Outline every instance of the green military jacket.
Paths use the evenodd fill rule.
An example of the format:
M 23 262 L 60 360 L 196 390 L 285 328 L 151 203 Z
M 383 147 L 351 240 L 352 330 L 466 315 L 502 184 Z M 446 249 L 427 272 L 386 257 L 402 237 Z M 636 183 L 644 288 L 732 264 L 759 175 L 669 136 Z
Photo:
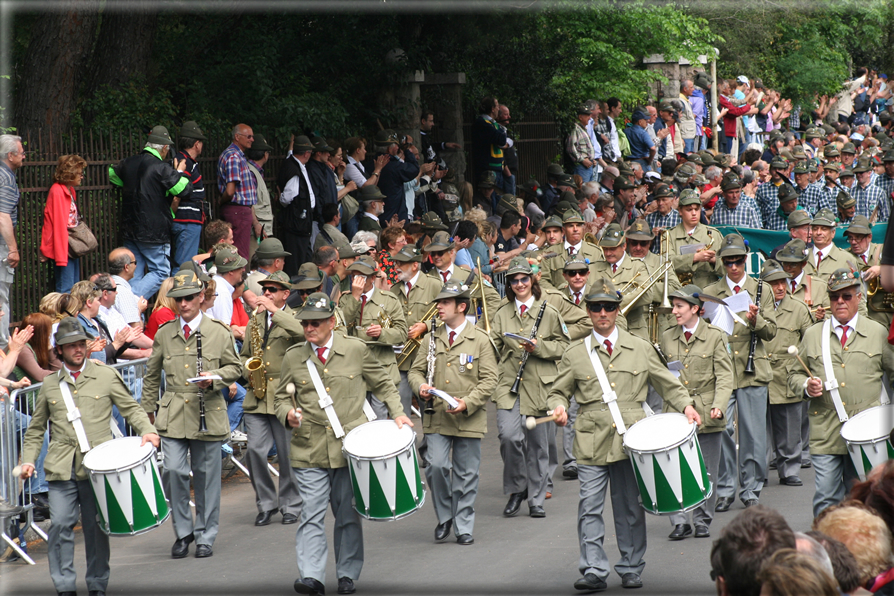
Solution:
M 648 304 L 653 301 L 658 291 L 658 284 L 654 285 L 641 296 L 637 297 L 649 276 L 645 265 L 642 260 L 635 259 L 625 254 L 616 271 L 612 272 L 612 265 L 605 261 L 601 261 L 590 265 L 590 278 L 603 277 L 610 279 L 617 290 L 622 292 L 622 300 L 620 310 L 625 310 L 636 300 L 635 305 L 624 315 L 619 315 L 617 323 L 621 328 L 648 340 L 648 329 L 647 320 L 645 315 Z M 627 289 L 622 290 L 631 280 L 633 282 Z
M 498 382 L 498 370 L 495 349 L 487 333 L 482 329 L 467 323 L 463 329 L 454 339 L 453 345 L 449 346 L 446 325 L 440 324 L 435 333 L 436 364 L 434 369 L 433 386 L 448 393 L 455 398 L 464 399 L 467 409 L 459 414 L 451 414 L 446 411 L 449 407 L 443 399 L 433 398 L 434 413 L 425 416 L 423 429 L 426 434 L 479 438 L 483 437 L 487 430 L 487 401 L 493 394 Z M 408 381 L 415 394 L 419 394 L 419 387 L 426 382 L 427 368 L 428 340 L 420 348 L 421 355 L 417 358 L 408 374 Z M 472 362 L 463 365 L 460 361 L 461 354 L 472 356 Z
M 369 231 L 378 234 L 382 231 L 382 227 L 377 219 L 376 220 L 363 214 L 362 213 L 359 217 L 358 231 Z
M 560 405 L 568 409 L 570 396 L 574 396 L 580 407 L 575 423 L 574 454 L 579 464 L 603 466 L 628 459 L 623 447 L 623 438 L 617 431 L 607 405 L 602 398 L 602 390 L 583 340 L 576 340 L 565 351 L 559 364 L 558 375 L 549 392 L 547 407 L 553 409 Z M 628 428 L 646 416 L 641 405 L 646 399 L 650 383 L 675 410 L 683 411 L 687 405 L 694 405 L 685 388 L 663 363 L 652 345 L 646 341 L 619 328 L 617 341 L 610 356 L 601 344 L 597 346 L 595 336 L 592 341 L 605 370 L 609 382 L 617 394 L 617 399 L 622 418 Z
M 868 296 L 868 283 L 864 283 L 864 299 L 861 303 L 866 303 L 868 309 L 866 312 L 860 311 L 860 314 L 866 314 L 868 317 L 886 327 L 890 328 L 894 316 L 888 298 L 890 294 L 885 292 L 880 286 L 872 297 Z M 883 245 L 872 243 L 869 248 L 869 254 L 868 263 L 864 263 L 859 256 L 855 256 L 848 252 L 848 257 L 858 268 L 862 269 L 880 265 L 881 252 Z
M 719 432 L 726 427 L 727 422 L 724 418 L 712 419 L 709 412 L 715 407 L 725 414 L 734 386 L 732 362 L 727 346 L 727 336 L 722 330 L 711 325 L 706 320 L 699 320 L 695 331 L 687 342 L 682 326 L 677 325 L 663 334 L 661 344 L 662 351 L 670 362 L 678 361 L 684 364 L 679 379 L 687 390 L 703 422 L 698 432 L 705 433 Z M 664 411 L 678 411 L 669 404 L 665 402 Z
M 818 277 L 809 275 L 805 271 L 801 276 L 800 282 L 797 283 L 793 292 L 791 290 L 791 279 L 787 282 L 791 296 L 806 303 L 808 302 L 808 294 L 807 279 L 810 278 L 810 302 L 813 303 L 807 306 L 811 309 L 821 306 L 825 308 L 826 316 L 830 316 L 830 302 L 827 281 L 822 280 Z M 811 312 L 811 319 L 816 320 L 816 312 Z
M 394 294 L 402 309 L 406 320 L 408 329 L 420 321 L 430 308 L 434 306 L 433 299 L 440 291 L 442 284 L 432 277 L 420 272 L 408 295 L 405 289 L 407 285 L 403 282 L 393 284 L 390 291 Z M 408 371 L 412 365 L 416 356 L 421 349 L 416 347 L 416 351 L 399 366 L 400 371 Z M 424 341 L 425 335 L 418 337 L 418 341 Z
M 841 400 L 849 417 L 869 408 L 880 405 L 880 394 L 882 387 L 882 375 L 887 373 L 888 378 L 894 378 L 894 353 L 887 346 L 887 330 L 871 319 L 858 315 L 856 329 L 850 331 L 846 345 L 842 348 L 838 336 L 834 334 L 836 322 L 833 318 L 830 328 L 830 349 L 832 364 Z M 809 401 L 808 414 L 810 425 L 810 453 L 842 455 L 847 453 L 846 444 L 839 434 L 842 424 L 839 420 L 829 392 L 824 390 L 820 397 L 813 398 L 806 396 L 804 389 L 808 377 L 796 359 L 788 364 L 788 382 L 791 392 L 799 392 Z M 825 374 L 822 361 L 821 342 L 823 325 L 816 324 L 805 331 L 799 347 L 801 356 L 813 374 L 825 382 Z
M 580 305 L 575 304 L 566 284 L 560 289 L 543 289 L 547 302 L 558 311 L 566 327 L 570 341 L 581 338 L 592 332 L 592 324 L 587 313 L 583 299 L 586 294 L 582 292 Z
M 347 463 L 342 451 L 342 438 L 336 438 L 325 411 L 319 406 L 319 398 L 305 363 L 309 360 L 316 369 L 326 390 L 333 400 L 333 407 L 346 434 L 358 426 L 368 421 L 363 411 L 367 391 L 374 393 L 386 406 L 391 417 L 395 418 L 404 414 L 395 384 L 370 348 L 364 341 L 333 331 L 333 342 L 325 364 L 321 362 L 309 342 L 293 346 L 286 351 L 281 370 L 280 381 L 275 392 L 275 411 L 278 418 L 292 432 L 290 461 L 293 468 L 316 468 L 331 469 L 345 467 Z M 304 420 L 299 428 L 288 427 L 287 416 L 294 406 L 287 390 L 290 382 L 296 387 L 295 400 Z
M 393 293 L 373 288 L 373 292 L 363 309 L 361 322 L 361 301 L 355 298 L 350 292 L 343 294 L 338 304 L 342 310 L 347 327 L 347 333 L 367 343 L 373 355 L 390 375 L 395 385 L 401 381 L 393 346 L 402 347 L 408 336 L 408 327 L 401 305 Z M 383 328 L 380 336 L 375 339 L 365 335 L 365 329 L 372 325 L 380 324 L 379 315 L 384 314 L 391 318 L 391 327 Z M 364 330 L 355 329 L 359 324 Z
M 703 288 L 712 284 L 725 275 L 722 260 L 718 255 L 713 264 L 709 262 L 694 262 L 694 254 L 680 254 L 680 247 L 685 245 L 700 244 L 705 244 L 708 250 L 718 251 L 722 245 L 723 235 L 716 229 L 702 224 L 698 224 L 691 235 L 688 234 L 682 222 L 667 232 L 669 248 L 677 275 L 681 284 L 685 285 L 691 283 Z
M 282 358 L 289 347 L 304 340 L 304 333 L 299 320 L 295 318 L 295 313 L 288 305 L 272 314 L 272 327 L 267 328 L 268 312 L 260 312 L 251 318 L 246 331 L 246 336 L 240 355 L 242 363 L 242 376 L 250 382 L 243 403 L 243 408 L 246 413 L 274 415 L 274 396 L 279 378 Z M 253 355 L 251 345 L 251 334 L 253 325 L 259 325 L 261 337 L 265 339 L 262 352 L 262 369 L 267 380 L 266 393 L 259 397 L 251 384 L 253 375 L 244 365 Z
M 484 298 L 486 305 L 488 316 L 492 321 L 493 317 L 501 302 L 501 297 L 491 283 L 484 281 Z M 467 282 L 473 273 L 463 268 L 455 266 L 452 273 L 448 280 L 452 279 L 462 282 Z M 444 282 L 436 268 L 434 268 L 427 273 L 439 283 L 439 291 Z M 480 295 L 476 289 L 473 296 L 473 300 L 480 302 Z M 483 311 L 482 310 L 478 325 L 485 326 Z M 476 315 L 479 313 L 470 312 L 469 315 Z M 472 280 L 475 285 L 475 280 Z
M 744 372 L 749 354 L 752 328 L 736 322 L 731 336 L 727 336 L 732 355 L 736 383 L 735 388 L 768 385 L 773 377 L 764 343 L 774 338 L 777 329 L 772 288 L 763 281 L 763 286 L 761 301 L 754 329 L 758 337 L 754 357 L 754 374 L 749 374 Z M 723 299 L 733 295 L 724 275 L 719 281 L 703 289 L 705 294 Z M 747 291 L 755 301 L 758 281 L 746 274 L 742 281 L 742 290 Z M 747 321 L 744 312 L 736 313 L 743 320 Z
M 566 250 L 564 241 L 543 250 L 547 254 L 556 253 L 556 256 L 542 259 L 540 263 L 540 268 L 542 273 L 541 286 L 556 289 L 565 282 L 563 275 L 563 269 L 567 261 L 573 257 Z M 588 260 L 591 265 L 600 261 L 605 261 L 601 248 L 582 239 L 579 254 L 581 258 Z
M 231 435 L 226 403 L 221 391 L 240 377 L 242 367 L 236 352 L 232 333 L 226 325 L 206 315 L 202 315 L 199 328 L 201 332 L 203 371 L 223 378 L 213 382 L 211 387 L 204 390 L 207 433 L 200 433 L 200 410 L 199 389 L 196 384 L 188 383 L 187 379 L 197 376 L 196 334 L 194 329 L 188 339 L 184 339 L 179 317 L 162 325 L 156 334 L 144 381 L 142 404 L 144 410 L 150 414 L 157 410 L 155 424 L 159 435 L 170 438 L 215 441 L 225 440 Z M 158 401 L 162 371 L 165 372 L 165 393 Z
M 805 273 L 818 277 L 826 282 L 831 275 L 837 268 L 848 268 L 847 260 L 855 261 L 853 255 L 839 248 L 833 244 L 827 256 L 822 259 L 818 268 L 814 265 L 816 252 L 814 247 L 810 249 L 810 253 L 804 268 Z
M 503 332 L 510 332 L 531 338 L 531 330 L 540 310 L 542 300 L 535 300 L 522 317 L 514 302 L 503 304 L 495 314 L 491 332 L 491 336 L 499 356 L 500 381 L 493 397 L 498 409 L 512 409 L 518 398 L 521 415 L 529 416 L 543 415 L 546 410 L 546 400 L 550 385 L 556 378 L 558 362 L 569 342 L 568 335 L 558 311 L 547 303 L 544 314 L 537 331 L 537 347 L 528 357 L 517 395 L 510 393 L 519 369 L 524 351 L 518 341 L 504 337 Z
M 813 324 L 813 320 L 805 303 L 788 294 L 776 308 L 777 332 L 775 337 L 765 344 L 768 358 L 772 371 L 773 377 L 769 385 L 769 403 L 776 405 L 802 401 L 804 391 L 790 391 L 787 380 L 787 367 L 790 360 L 796 359 L 788 353 L 788 348 L 793 345 L 798 346 L 804 333 Z
M 60 388 L 60 382 L 68 383 L 75 407 L 79 410 L 89 445 L 93 448 L 114 438 L 109 423 L 112 416 L 112 407 L 116 405 L 119 411 L 140 436 L 157 431 L 131 394 L 118 372 L 113 368 L 88 359 L 83 370 L 75 382 L 65 368 L 51 374 L 44 379 L 24 438 L 23 463 L 35 463 L 39 455 L 48 423 L 50 427 L 50 444 L 44 463 L 47 481 L 70 481 L 72 469 L 76 471 L 76 480 L 86 480 L 89 474 L 82 464 L 83 458 L 73 425 L 68 419 L 67 411 Z

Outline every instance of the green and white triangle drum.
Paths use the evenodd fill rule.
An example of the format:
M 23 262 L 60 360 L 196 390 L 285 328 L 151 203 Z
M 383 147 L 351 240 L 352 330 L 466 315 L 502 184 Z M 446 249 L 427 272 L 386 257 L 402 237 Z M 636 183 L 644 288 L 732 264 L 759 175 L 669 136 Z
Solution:
M 624 445 L 633 467 L 640 494 L 641 505 L 648 512 L 659 516 L 692 510 L 709 498 L 714 488 L 706 469 L 696 434 L 696 425 L 689 423 L 685 415 L 674 413 L 665 413 L 648 417 L 631 426 L 624 435 Z
M 882 405 L 867 409 L 852 417 L 841 426 L 840 434 L 846 443 L 848 451 L 861 480 L 865 480 L 866 476 L 872 468 L 890 459 L 894 459 L 894 449 L 890 441 L 891 432 L 894 427 L 894 405 Z
M 364 518 L 377 521 L 392 521 L 408 516 L 422 507 L 425 496 L 415 445 L 415 433 L 406 425 L 399 429 L 393 420 L 380 420 L 366 423 L 354 429 L 345 437 L 343 450 L 348 461 L 354 495 L 354 509 Z
M 156 461 L 156 450 L 151 444 L 141 445 L 142 439 L 138 437 L 124 437 L 98 445 L 86 454 L 83 462 L 90 475 L 91 487 L 95 498 L 99 525 L 103 532 L 111 536 L 132 536 L 147 532 L 161 525 L 170 515 L 170 509 L 162 487 Z

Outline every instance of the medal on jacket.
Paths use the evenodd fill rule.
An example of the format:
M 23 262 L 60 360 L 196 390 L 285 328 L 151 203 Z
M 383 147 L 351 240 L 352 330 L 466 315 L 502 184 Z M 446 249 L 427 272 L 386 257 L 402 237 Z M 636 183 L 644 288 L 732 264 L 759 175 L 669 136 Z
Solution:
M 459 367 L 459 372 L 463 374 L 466 370 L 466 365 L 471 363 L 472 359 L 470 355 L 461 353 L 459 359 L 460 366 Z

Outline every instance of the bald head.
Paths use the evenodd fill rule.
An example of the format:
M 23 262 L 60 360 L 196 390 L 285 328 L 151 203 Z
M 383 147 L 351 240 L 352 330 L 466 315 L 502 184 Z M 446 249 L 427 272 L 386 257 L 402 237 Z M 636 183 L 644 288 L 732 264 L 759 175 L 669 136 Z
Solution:
M 658 113 L 656 107 L 650 105 L 645 107 L 648 112 L 650 117 L 649 119 L 649 123 L 651 124 L 655 122 L 657 118 Z
M 109 271 L 112 275 L 116 275 L 126 280 L 132 279 L 135 272 L 135 259 L 133 254 L 128 248 L 120 247 L 113 250 L 109 255 L 108 261 L 109 267 Z
M 244 151 L 248 150 L 251 146 L 254 139 L 252 128 L 245 124 L 237 124 L 233 129 L 233 142 Z

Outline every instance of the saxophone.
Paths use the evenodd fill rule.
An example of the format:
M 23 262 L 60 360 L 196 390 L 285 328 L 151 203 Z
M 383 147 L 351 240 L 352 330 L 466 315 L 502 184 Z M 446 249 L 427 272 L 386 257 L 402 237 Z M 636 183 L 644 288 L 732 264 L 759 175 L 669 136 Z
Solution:
M 245 367 L 250 373 L 249 383 L 257 399 L 263 399 L 266 395 L 266 376 L 263 367 L 263 345 L 264 341 L 260 328 L 257 317 L 253 316 L 250 322 L 250 339 L 251 357 L 245 361 Z M 257 310 L 252 314 L 257 315 Z

